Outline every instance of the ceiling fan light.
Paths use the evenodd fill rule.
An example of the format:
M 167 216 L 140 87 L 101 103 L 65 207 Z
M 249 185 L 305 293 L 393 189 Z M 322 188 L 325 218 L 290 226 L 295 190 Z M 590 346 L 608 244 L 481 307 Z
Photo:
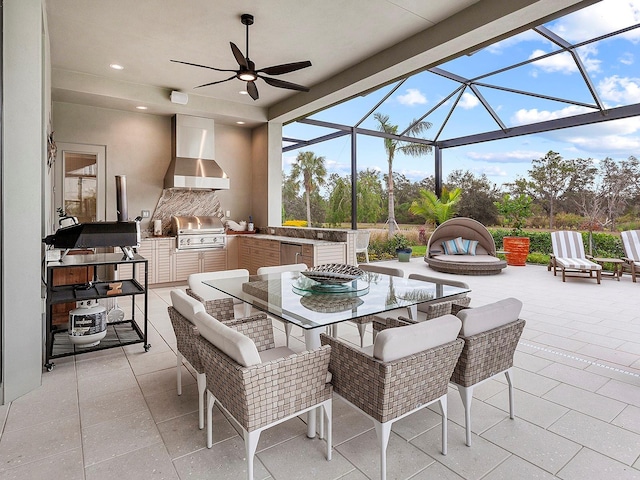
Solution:
M 238 76 L 238 78 L 244 81 L 254 81 L 257 79 L 257 75 L 251 72 L 241 72 Z

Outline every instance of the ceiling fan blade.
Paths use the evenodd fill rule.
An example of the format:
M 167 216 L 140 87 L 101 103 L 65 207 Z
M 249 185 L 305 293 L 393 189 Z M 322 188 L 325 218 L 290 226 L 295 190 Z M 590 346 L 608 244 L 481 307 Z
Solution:
M 221 69 L 213 67 L 187 62 L 176 60 L 170 60 L 171 62 L 184 64 L 188 65 L 193 66 L 209 69 L 217 71 L 226 72 L 236 72 L 236 70 L 226 69 Z
M 248 83 L 247 81 L 247 91 L 253 100 L 258 100 L 259 96 L 257 88 L 254 82 L 249 81 Z
M 236 78 L 236 75 L 234 75 L 226 79 L 218 81 L 216 81 L 208 83 L 194 87 L 192 88 L 199 88 L 217 84 L 225 82 L 230 80 Z
M 246 59 L 239 48 L 232 42 L 230 42 L 231 49 L 234 56 L 236 60 L 240 67 L 244 67 L 245 69 L 249 69 L 248 64 Z
M 268 84 L 275 87 L 295 90 L 307 92 L 311 89 L 307 87 L 278 79 L 275 79 L 267 77 L 260 76 L 259 78 L 261 78 Z
M 300 62 L 297 62 L 278 65 L 264 68 L 256 71 L 258 72 L 263 73 L 269 75 L 279 75 L 288 73 L 305 68 L 309 67 L 312 65 L 310 61 L 304 61 Z

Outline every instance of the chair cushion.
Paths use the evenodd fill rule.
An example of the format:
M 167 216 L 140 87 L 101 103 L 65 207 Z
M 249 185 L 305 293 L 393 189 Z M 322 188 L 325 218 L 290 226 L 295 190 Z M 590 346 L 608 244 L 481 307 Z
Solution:
M 426 322 L 421 322 L 407 326 L 387 329 L 377 334 L 374 344 L 373 357 L 381 361 L 390 362 L 455 340 L 460 332 L 461 320 L 452 315 L 445 315 Z
M 195 315 L 199 312 L 204 312 L 205 308 L 203 304 L 187 294 L 182 290 L 176 289 L 170 292 L 172 305 L 183 317 L 193 324 L 195 324 Z
M 296 352 L 285 346 L 281 346 L 283 347 L 278 347 L 271 349 L 264 350 L 259 353 L 260 358 L 262 363 L 268 362 L 274 360 L 296 354 Z
M 501 263 L 502 261 L 497 257 L 485 254 L 481 254 L 477 253 L 475 256 L 467 255 L 438 255 L 437 258 L 440 261 L 445 261 L 455 263 Z
M 236 269 L 232 270 L 228 270 L 215 272 L 208 272 L 188 275 L 188 285 L 190 289 L 204 300 L 214 300 L 224 298 L 228 298 L 229 296 L 213 288 L 203 284 L 202 281 L 229 278 L 236 278 L 241 277 L 248 280 L 249 276 L 248 270 L 244 269 Z
M 200 334 L 211 343 L 242 366 L 247 367 L 262 363 L 259 353 L 255 344 L 250 338 L 220 322 L 205 312 L 200 312 L 195 315 L 195 323 L 198 328 Z
M 491 304 L 471 309 L 465 309 L 460 311 L 457 315 L 462 321 L 462 328 L 460 332 L 461 336 L 467 337 L 502 326 L 517 320 L 522 308 L 522 302 L 514 298 L 508 298 Z
M 578 258 L 556 257 L 555 261 L 559 265 L 564 268 L 573 269 L 596 270 L 601 270 L 602 266 L 591 261 L 583 258 Z

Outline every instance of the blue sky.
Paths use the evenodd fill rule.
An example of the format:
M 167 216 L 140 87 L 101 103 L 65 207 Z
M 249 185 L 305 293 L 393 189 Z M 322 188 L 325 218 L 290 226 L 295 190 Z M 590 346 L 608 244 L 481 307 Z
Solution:
M 477 174 L 485 173 L 491 181 L 499 185 L 525 175 L 533 159 L 542 157 L 550 150 L 558 152 L 565 158 L 622 159 L 640 155 L 640 116 L 627 119 L 443 150 L 443 176 L 456 169 L 470 170 Z M 640 28 L 582 47 L 578 51 L 602 102 L 608 108 L 640 102 Z M 590 104 L 594 102 L 571 56 L 563 53 L 481 80 L 489 83 Z M 544 25 L 549 29 L 571 43 L 584 41 L 640 22 L 640 0 L 604 0 L 597 4 Z M 533 31 L 528 31 L 481 50 L 470 56 L 463 56 L 438 67 L 457 75 L 470 78 L 556 50 L 557 46 Z M 424 71 L 408 79 L 377 111 L 389 116 L 392 123 L 399 125 L 401 132 L 414 119 L 425 114 L 456 89 L 459 84 Z M 593 111 L 588 108 L 480 87 L 481 92 L 507 126 L 521 125 Z M 439 139 L 453 138 L 500 128 L 468 89 L 464 94 L 441 133 Z M 392 89 L 392 85 L 316 114 L 310 118 L 351 125 L 358 121 Z M 303 149 L 325 157 L 328 171 L 345 175 L 350 173 L 350 140 L 348 136 Z M 373 168 L 386 172 L 387 166 L 382 138 L 358 136 L 358 169 Z M 396 155 L 394 169 L 414 182 L 433 174 L 433 154 L 419 158 Z M 314 138 L 333 131 L 295 123 L 284 127 L 284 136 L 305 139 Z M 433 138 L 441 130 L 443 120 L 453 104 L 453 97 L 425 119 L 433 124 L 424 137 Z M 283 169 L 288 172 L 298 151 L 283 154 Z M 370 117 L 361 124 L 362 128 L 376 129 L 376 122 Z

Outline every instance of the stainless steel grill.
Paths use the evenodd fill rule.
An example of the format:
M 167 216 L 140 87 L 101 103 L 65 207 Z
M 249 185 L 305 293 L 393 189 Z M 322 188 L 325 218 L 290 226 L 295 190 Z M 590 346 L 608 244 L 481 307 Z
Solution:
M 215 216 L 172 216 L 172 230 L 177 236 L 177 249 L 181 250 L 211 248 L 226 248 L 226 235 L 224 226 L 219 218 Z

